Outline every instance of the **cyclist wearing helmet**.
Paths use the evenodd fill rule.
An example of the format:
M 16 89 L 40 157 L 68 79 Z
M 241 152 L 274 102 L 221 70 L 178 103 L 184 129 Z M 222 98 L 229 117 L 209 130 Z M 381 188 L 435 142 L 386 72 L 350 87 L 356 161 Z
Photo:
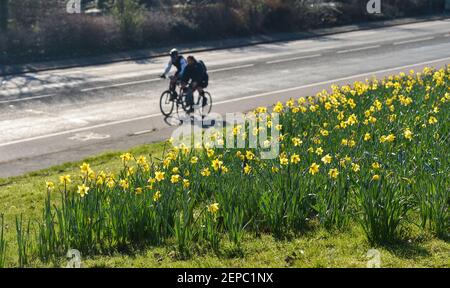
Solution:
M 176 87 L 177 82 L 183 75 L 184 71 L 188 64 L 186 60 L 183 56 L 179 54 L 178 50 L 174 48 L 170 52 L 170 59 L 163 73 L 160 77 L 164 79 L 166 78 L 172 67 L 173 66 L 175 66 L 177 70 L 175 74 L 171 79 L 170 86 L 170 90 L 175 97 L 177 96 Z

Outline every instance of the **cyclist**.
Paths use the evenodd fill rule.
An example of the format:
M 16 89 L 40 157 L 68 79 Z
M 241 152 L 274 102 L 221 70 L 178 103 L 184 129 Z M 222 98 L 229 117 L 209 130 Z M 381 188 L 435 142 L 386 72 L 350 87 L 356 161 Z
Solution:
M 208 87 L 209 78 L 206 67 L 202 61 L 197 61 L 194 56 L 188 56 L 187 60 L 188 64 L 183 73 L 181 79 L 183 88 L 186 88 L 187 84 L 190 82 L 189 86 L 186 100 L 187 104 L 190 108 L 189 112 L 192 113 L 193 111 L 193 92 L 198 91 L 200 95 L 203 99 L 207 99 L 204 97 L 204 89 Z M 202 106 L 208 105 L 203 100 Z
M 160 77 L 164 79 L 166 78 L 172 67 L 173 66 L 175 66 L 177 70 L 173 77 L 171 78 L 169 91 L 170 90 L 173 98 L 176 98 L 178 96 L 176 90 L 176 86 L 177 82 L 182 76 L 187 65 L 188 64 L 186 60 L 179 52 L 176 48 L 175 48 L 170 51 L 170 59 L 163 73 Z

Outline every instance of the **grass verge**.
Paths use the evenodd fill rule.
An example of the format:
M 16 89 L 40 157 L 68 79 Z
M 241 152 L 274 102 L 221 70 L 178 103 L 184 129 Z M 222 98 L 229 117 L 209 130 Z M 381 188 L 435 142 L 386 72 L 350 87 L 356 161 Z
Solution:
M 231 243 L 226 243 L 218 255 L 210 251 L 197 247 L 194 255 L 188 259 L 184 259 L 178 255 L 175 241 L 169 241 L 165 247 L 144 247 L 138 250 L 112 254 L 107 256 L 96 256 L 82 259 L 82 267 L 106 268 L 111 267 L 177 267 L 181 268 L 196 267 L 357 267 L 362 268 L 367 266 L 367 251 L 372 248 L 364 236 L 362 229 L 355 223 L 351 223 L 346 231 L 328 231 L 318 228 L 287 240 L 279 241 L 268 235 L 245 234 L 241 252 L 235 251 Z M 121 165 L 119 157 L 123 152 L 108 152 L 82 161 L 69 163 L 30 173 L 22 176 L 0 179 L 0 212 L 5 214 L 5 239 L 8 244 L 5 262 L 5 267 L 17 267 L 18 263 L 16 237 L 14 218 L 22 214 L 26 219 L 38 219 L 45 200 L 45 180 L 56 181 L 61 174 L 75 174 L 83 162 L 90 162 L 92 169 L 116 172 Z M 435 238 L 429 234 L 418 232 L 412 234 L 408 240 L 387 246 L 375 247 L 381 252 L 381 267 L 449 267 L 450 246 L 448 242 Z M 162 156 L 165 143 L 156 143 L 136 147 L 128 151 L 136 155 L 145 155 Z M 29 263 L 29 267 L 64 267 L 68 261 L 62 256 L 57 262 L 45 264 L 35 259 Z

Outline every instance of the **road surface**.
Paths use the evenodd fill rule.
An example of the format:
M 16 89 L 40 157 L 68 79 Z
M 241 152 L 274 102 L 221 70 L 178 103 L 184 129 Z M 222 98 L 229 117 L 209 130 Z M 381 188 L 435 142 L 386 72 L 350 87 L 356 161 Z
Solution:
M 105 151 L 125 149 L 141 144 L 168 139 L 178 122 L 176 118 L 164 119 L 159 111 L 159 99 L 161 92 L 167 89 L 168 82 L 158 78 L 168 59 L 163 57 L 94 66 L 57 70 L 0 77 L 0 177 L 8 177 L 70 161 L 76 161 Z M 213 112 L 220 113 L 247 111 L 258 106 L 268 106 L 278 101 L 310 95 L 327 88 L 333 83 L 345 84 L 375 76 L 380 77 L 413 69 L 418 70 L 426 66 L 441 67 L 450 64 L 450 19 L 369 30 L 358 31 L 301 40 L 198 53 L 196 57 L 203 60 L 208 66 L 211 80 L 209 90 L 213 96 Z

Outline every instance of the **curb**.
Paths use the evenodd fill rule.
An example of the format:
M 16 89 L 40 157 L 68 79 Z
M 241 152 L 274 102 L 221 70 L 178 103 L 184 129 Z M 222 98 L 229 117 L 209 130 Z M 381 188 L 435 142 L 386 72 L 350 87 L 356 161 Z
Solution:
M 360 31 L 418 23 L 440 20 L 450 19 L 450 15 L 446 14 L 435 15 L 412 18 L 405 18 L 372 22 L 363 22 L 358 24 L 326 28 L 317 29 L 304 32 L 265 34 L 242 38 L 234 38 L 222 40 L 216 40 L 208 41 L 210 44 L 203 47 L 193 48 L 179 48 L 180 52 L 184 54 L 196 53 L 219 50 L 246 47 L 264 44 L 307 39 L 351 32 Z M 68 69 L 78 67 L 85 67 L 113 63 L 128 61 L 136 61 L 167 56 L 168 47 L 159 47 L 152 49 L 144 49 L 135 51 L 109 54 L 97 56 L 75 58 L 63 60 L 57 60 L 45 62 L 39 62 L 27 64 L 9 65 L 5 65 L 0 68 L 0 76 L 17 75 L 33 72 L 49 71 L 59 69 Z M 193 46 L 202 44 L 198 43 L 194 43 L 178 44 L 179 47 Z M 219 42 L 229 42 L 228 44 Z

